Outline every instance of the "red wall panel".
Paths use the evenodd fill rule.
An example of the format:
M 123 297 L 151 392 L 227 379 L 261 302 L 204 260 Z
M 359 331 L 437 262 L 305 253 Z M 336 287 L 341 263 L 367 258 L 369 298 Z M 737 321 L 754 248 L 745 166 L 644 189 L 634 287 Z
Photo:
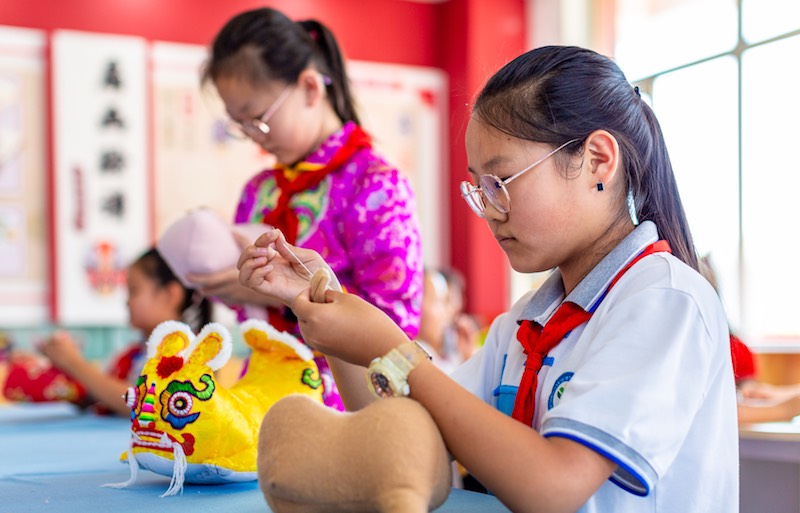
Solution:
M 525 50 L 524 0 L 464 0 L 444 3 L 441 14 L 442 40 L 441 59 L 450 79 L 450 175 L 448 181 L 451 207 L 450 226 L 451 265 L 463 273 L 467 282 L 467 309 L 487 322 L 508 308 L 510 290 L 508 261 L 485 222 L 472 213 L 461 197 L 458 188 L 461 181 L 467 179 L 467 162 L 464 145 L 464 133 L 468 122 L 472 101 L 487 79 L 503 65 Z
M 437 34 L 434 24 L 437 5 L 396 0 L 288 0 L 276 1 L 226 0 L 0 0 L 0 24 L 50 30 L 57 28 L 141 36 L 148 39 L 208 45 L 218 29 L 232 16 L 244 10 L 266 6 L 275 7 L 294 19 L 317 18 L 332 28 L 348 56 L 353 59 L 427 66 L 439 66 L 434 60 Z

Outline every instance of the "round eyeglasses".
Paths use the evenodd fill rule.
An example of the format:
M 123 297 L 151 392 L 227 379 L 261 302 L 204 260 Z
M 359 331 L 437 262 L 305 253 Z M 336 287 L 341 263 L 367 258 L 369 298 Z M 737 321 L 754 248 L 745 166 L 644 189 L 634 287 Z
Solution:
M 225 130 L 228 135 L 236 139 L 243 140 L 253 136 L 260 136 L 269 134 L 271 129 L 268 122 L 278 109 L 291 91 L 291 86 L 287 86 L 269 108 L 261 116 L 242 122 L 237 121 L 230 119 L 226 122 Z
M 486 204 L 484 198 L 488 201 L 491 206 L 503 214 L 507 214 L 510 210 L 510 196 L 507 190 L 506 186 L 514 180 L 535 167 L 565 147 L 581 139 L 572 139 L 553 150 L 524 169 L 505 179 L 501 179 L 494 174 L 486 174 L 479 177 L 479 185 L 475 185 L 465 180 L 460 185 L 460 191 L 463 198 L 477 216 L 481 218 L 485 217 Z

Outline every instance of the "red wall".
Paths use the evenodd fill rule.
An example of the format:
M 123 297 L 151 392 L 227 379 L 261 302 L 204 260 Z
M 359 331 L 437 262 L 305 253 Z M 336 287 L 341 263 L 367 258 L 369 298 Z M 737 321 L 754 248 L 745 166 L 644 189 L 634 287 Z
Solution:
M 244 10 L 266 6 L 278 8 L 294 19 L 317 18 L 333 29 L 347 57 L 359 60 L 437 67 L 444 69 L 450 80 L 449 129 L 449 168 L 443 171 L 449 199 L 449 233 L 442 242 L 449 245 L 450 265 L 463 273 L 467 282 L 467 309 L 487 321 L 508 308 L 509 286 L 508 262 L 485 223 L 470 212 L 458 193 L 458 184 L 466 178 L 467 163 L 464 148 L 464 132 L 469 116 L 469 105 L 474 95 L 493 72 L 525 49 L 524 0 L 452 0 L 431 3 L 403 0 L 285 0 L 263 1 L 239 0 L 0 0 L 0 24 L 48 30 L 66 29 L 139 36 L 145 39 L 208 45 L 218 29 L 233 15 Z
M 265 1 L 241 0 L 0 0 L 0 24 L 52 30 L 58 28 L 141 36 L 149 39 L 196 44 L 208 44 L 227 19 L 244 10 L 267 6 L 276 7 L 293 19 L 318 18 L 331 28 L 350 57 L 355 59 L 436 67 L 436 34 L 435 25 L 437 5 L 397 0 L 287 0 Z
M 525 50 L 524 0 L 468 0 L 446 2 L 443 6 L 442 20 L 446 20 L 446 29 L 441 43 L 443 67 L 448 71 L 450 78 L 450 175 L 449 179 L 450 209 L 451 264 L 465 275 L 467 283 L 467 303 L 469 311 L 480 316 L 485 323 L 508 308 L 510 291 L 508 262 L 485 222 L 473 214 L 459 194 L 459 183 L 467 178 L 467 162 L 464 146 L 464 133 L 469 117 L 469 111 L 474 97 L 489 77 L 503 65 Z

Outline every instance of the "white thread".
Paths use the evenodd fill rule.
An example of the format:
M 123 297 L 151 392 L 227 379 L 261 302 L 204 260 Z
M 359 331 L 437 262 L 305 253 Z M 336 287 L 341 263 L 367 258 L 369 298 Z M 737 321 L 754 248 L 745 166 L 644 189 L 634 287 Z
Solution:
M 130 472 L 130 476 L 128 480 L 124 482 L 118 483 L 110 483 L 102 485 L 103 487 L 118 488 L 125 488 L 135 483 L 137 479 L 139 466 L 133 452 L 133 439 L 129 448 L 127 452 L 127 459 L 129 464 Z
M 187 467 L 187 461 L 182 447 L 179 443 L 175 442 L 173 444 L 173 457 L 174 461 L 173 466 L 173 473 L 169 488 L 160 497 L 172 496 L 183 492 L 184 477 Z
M 310 280 L 314 273 L 313 274 L 310 270 L 299 258 L 291 249 L 288 244 L 284 244 L 284 246 L 287 251 L 300 266 L 304 269 L 307 274 L 307 279 Z M 335 290 L 331 284 L 332 280 L 329 280 L 326 286 L 326 290 Z M 333 280 L 336 280 L 336 284 L 338 285 L 338 280 L 334 276 Z M 326 270 L 326 271 L 330 277 L 331 273 Z M 339 290 L 342 288 L 339 284 Z

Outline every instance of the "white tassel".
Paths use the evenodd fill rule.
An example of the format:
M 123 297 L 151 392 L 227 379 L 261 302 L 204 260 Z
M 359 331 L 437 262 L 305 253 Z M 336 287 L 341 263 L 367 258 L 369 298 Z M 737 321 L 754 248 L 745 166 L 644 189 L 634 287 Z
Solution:
M 129 486 L 134 483 L 137 479 L 139 466 L 137 461 L 133 453 L 133 442 L 131 442 L 131 445 L 127 452 L 127 459 L 129 464 L 130 472 L 130 478 L 126 482 L 116 483 L 111 483 L 102 485 L 103 487 L 118 488 L 125 488 Z
M 183 488 L 185 472 L 187 468 L 187 461 L 182 447 L 179 443 L 175 442 L 173 444 L 173 455 L 174 459 L 173 474 L 168 490 L 163 494 L 160 497 L 172 496 L 183 492 Z

